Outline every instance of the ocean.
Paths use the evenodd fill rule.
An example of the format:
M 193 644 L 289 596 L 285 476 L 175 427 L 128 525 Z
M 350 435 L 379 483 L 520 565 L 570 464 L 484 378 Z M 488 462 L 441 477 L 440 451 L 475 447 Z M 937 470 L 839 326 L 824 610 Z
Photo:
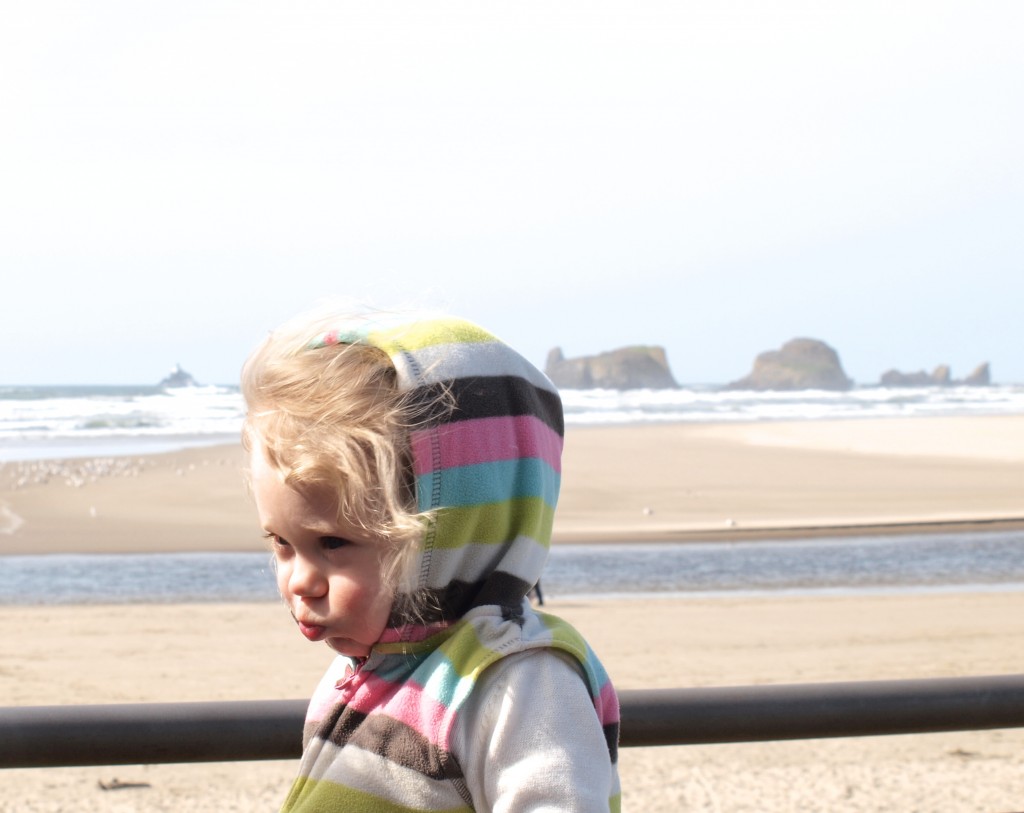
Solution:
M 561 546 L 554 549 L 542 583 L 547 594 L 563 596 L 618 596 L 645 595 L 728 596 L 789 593 L 896 592 L 957 589 L 1024 590 L 1024 532 L 979 532 L 934 535 L 693 544 Z M 90 387 L 0 387 L 0 463 L 22 460 L 142 454 L 237 441 L 244 408 L 237 386 L 211 386 L 163 390 L 157 387 L 94 386 Z M 838 394 L 820 391 L 757 393 L 696 386 L 664 391 L 563 391 L 567 425 L 612 425 L 679 422 L 772 421 L 849 418 L 1024 414 L 1024 384 L 999 386 L 904 389 L 865 387 Z M 186 554 L 0 556 L 0 603 L 56 603 L 275 600 L 269 561 L 264 554 Z
M 238 441 L 244 406 L 237 386 L 208 386 L 165 389 L 155 386 L 0 386 L 0 463 L 20 460 L 129 455 L 169 451 L 188 447 Z
M 237 440 L 244 408 L 238 386 L 210 386 L 164 390 L 154 386 L 52 386 L 32 387 L 0 386 L 0 462 L 71 457 L 140 454 Z M 909 388 L 860 387 L 844 393 L 813 391 L 762 393 L 726 390 L 711 386 L 693 386 L 670 390 L 567 390 L 562 393 L 567 426 L 687 422 L 725 422 L 959 415 L 1024 414 L 1024 385 L 1000 385 L 983 387 Z

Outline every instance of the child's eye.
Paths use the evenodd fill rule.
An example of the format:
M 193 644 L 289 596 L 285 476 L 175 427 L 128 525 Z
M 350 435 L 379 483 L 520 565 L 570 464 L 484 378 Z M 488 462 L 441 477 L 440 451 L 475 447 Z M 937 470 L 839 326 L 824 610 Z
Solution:
M 271 532 L 268 532 L 263 535 L 265 540 L 269 542 L 272 547 L 288 547 L 289 543 L 284 539 L 278 535 Z
M 323 546 L 326 550 L 336 550 L 348 545 L 349 541 L 345 539 L 337 537 L 324 537 L 320 540 Z

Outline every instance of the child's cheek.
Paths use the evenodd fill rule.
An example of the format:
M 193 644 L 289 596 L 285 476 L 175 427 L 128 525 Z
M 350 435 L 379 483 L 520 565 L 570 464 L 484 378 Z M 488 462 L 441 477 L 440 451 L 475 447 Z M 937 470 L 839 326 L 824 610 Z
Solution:
M 283 598 L 290 599 L 291 597 L 288 587 L 290 581 L 291 569 L 289 563 L 277 559 L 275 569 L 275 575 L 279 593 Z

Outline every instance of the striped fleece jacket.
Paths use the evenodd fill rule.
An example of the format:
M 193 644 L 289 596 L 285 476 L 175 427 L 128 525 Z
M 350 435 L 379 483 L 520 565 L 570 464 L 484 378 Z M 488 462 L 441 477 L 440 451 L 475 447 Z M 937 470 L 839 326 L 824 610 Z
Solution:
M 465 732 L 458 734 L 477 691 L 505 666 L 539 656 L 566 661 L 556 693 L 530 685 L 500 689 L 500 700 L 538 732 L 556 718 L 561 729 L 552 735 L 570 741 L 582 731 L 596 732 L 599 760 L 594 773 L 607 788 L 598 807 L 577 801 L 564 788 L 548 810 L 620 810 L 617 770 L 618 701 L 604 669 L 580 635 L 561 619 L 534 611 L 525 596 L 540 576 L 547 555 L 560 478 L 563 420 L 560 398 L 550 381 L 516 352 L 473 324 L 444 317 L 395 326 L 377 322 L 340 327 L 310 345 L 310 351 L 334 343 L 364 343 L 385 350 L 396 368 L 400 387 L 422 404 L 437 404 L 439 391 L 449 394 L 449 406 L 436 410 L 411 433 L 412 459 L 419 510 L 431 513 L 418 562 L 418 607 L 436 608 L 412 617 L 397 609 L 409 603 L 399 595 L 387 629 L 366 660 L 359 664 L 338 657 L 313 696 L 307 716 L 301 768 L 282 810 L 411 813 L 421 811 L 480 811 L 492 809 L 466 773 Z M 558 695 L 583 695 L 582 710 L 568 721 Z M 502 732 L 473 732 L 473 742 L 488 742 Z M 567 778 L 583 787 L 594 782 L 593 775 Z M 499 750 L 478 756 L 478 765 L 494 759 Z M 544 781 L 527 775 L 520 782 Z

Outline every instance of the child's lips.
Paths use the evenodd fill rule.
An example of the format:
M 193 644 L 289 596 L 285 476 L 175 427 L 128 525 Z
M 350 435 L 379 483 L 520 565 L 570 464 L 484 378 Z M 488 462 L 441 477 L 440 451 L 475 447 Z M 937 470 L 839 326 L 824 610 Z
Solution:
M 300 632 L 306 638 L 311 641 L 316 641 L 324 637 L 327 628 L 323 625 L 308 623 L 296 618 L 296 622 Z

